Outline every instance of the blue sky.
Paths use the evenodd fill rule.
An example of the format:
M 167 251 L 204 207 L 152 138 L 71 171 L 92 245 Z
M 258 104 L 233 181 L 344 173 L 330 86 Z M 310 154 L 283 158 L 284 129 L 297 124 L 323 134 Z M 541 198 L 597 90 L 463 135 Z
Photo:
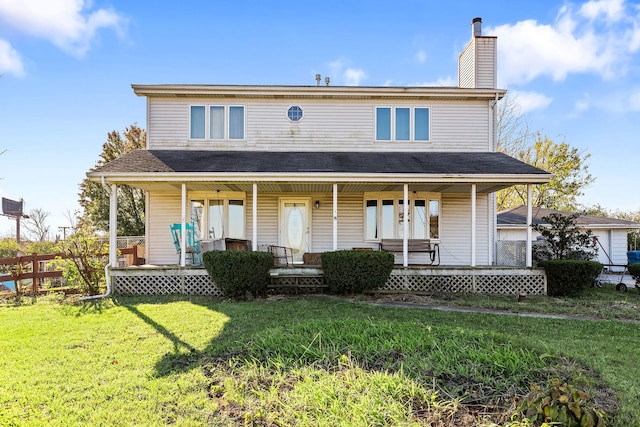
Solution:
M 133 122 L 145 128 L 145 99 L 136 96 L 129 85 L 164 83 L 315 85 L 315 73 L 330 77 L 332 85 L 456 85 L 457 57 L 471 37 L 471 18 L 483 17 L 483 35 L 498 35 L 498 84 L 513 93 L 530 127 L 591 154 L 590 171 L 597 179 L 580 201 L 587 205 L 599 204 L 612 210 L 640 211 L 637 183 L 640 156 L 636 147 L 640 128 L 640 2 L 618 0 L 513 2 L 465 0 L 453 2 L 425 0 L 368 1 L 330 0 L 310 2 L 195 1 L 187 2 L 104 0 L 0 0 L 0 151 L 0 195 L 16 200 L 23 197 L 27 211 L 37 208 L 50 212 L 49 221 L 52 233 L 69 224 L 65 213 L 77 210 L 78 184 L 95 164 L 110 130 L 122 131 Z M 10 234 L 16 222 L 0 216 L 0 237 Z

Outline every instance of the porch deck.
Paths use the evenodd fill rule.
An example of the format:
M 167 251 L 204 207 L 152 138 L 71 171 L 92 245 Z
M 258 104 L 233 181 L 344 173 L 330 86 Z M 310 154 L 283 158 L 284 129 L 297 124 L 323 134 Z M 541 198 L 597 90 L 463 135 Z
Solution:
M 442 266 L 412 266 L 394 268 L 389 279 L 379 292 L 398 293 L 419 293 L 454 292 L 499 294 L 511 295 L 522 293 L 530 295 L 545 295 L 547 291 L 546 276 L 543 269 L 534 268 Z M 221 292 L 211 280 L 203 267 L 182 267 L 171 265 L 159 266 L 145 265 L 122 268 L 111 268 L 110 273 L 111 284 L 115 293 L 143 295 L 173 294 L 221 296 Z M 293 288 L 322 291 L 324 287 L 322 269 L 317 266 L 295 266 L 287 268 L 274 268 L 270 270 L 272 288 L 276 290 L 280 288 Z

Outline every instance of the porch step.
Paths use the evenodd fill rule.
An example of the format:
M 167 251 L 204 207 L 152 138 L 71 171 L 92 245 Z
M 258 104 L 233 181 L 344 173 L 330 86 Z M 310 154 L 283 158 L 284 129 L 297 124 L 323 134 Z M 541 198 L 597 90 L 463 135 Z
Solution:
M 275 293 L 294 294 L 313 293 L 321 293 L 326 291 L 329 287 L 324 282 L 324 277 L 320 274 L 281 274 L 283 273 L 271 276 L 271 283 L 268 287 L 268 291 L 271 291 Z

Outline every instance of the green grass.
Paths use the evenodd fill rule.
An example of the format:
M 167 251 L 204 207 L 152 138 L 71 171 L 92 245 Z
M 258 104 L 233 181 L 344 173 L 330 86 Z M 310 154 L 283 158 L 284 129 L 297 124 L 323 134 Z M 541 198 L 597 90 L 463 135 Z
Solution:
M 507 408 L 514 393 L 523 393 L 531 381 L 542 382 L 550 375 L 573 379 L 581 374 L 590 377 L 600 403 L 612 400 L 601 392 L 609 390 L 620 403 L 613 426 L 640 426 L 640 369 L 636 360 L 640 342 L 640 323 L 609 320 L 544 319 L 416 309 L 374 307 L 365 304 L 317 299 L 261 300 L 241 303 L 223 302 L 207 298 L 149 297 L 120 297 L 98 303 L 66 304 L 44 298 L 37 301 L 27 299 L 20 305 L 5 303 L 0 308 L 0 425 L 32 426 L 115 425 L 327 425 L 434 425 L 444 421 L 457 425 L 476 425 L 478 421 L 464 411 L 466 404 L 475 410 L 493 405 Z M 589 301 L 603 298 L 599 290 Z M 554 302 L 550 301 L 544 311 L 551 312 Z
M 581 297 L 553 297 L 529 295 L 522 302 L 518 302 L 517 296 L 505 295 L 457 294 L 452 293 L 421 295 L 423 296 L 397 294 L 386 297 L 380 295 L 370 298 L 362 298 L 363 300 L 381 298 L 390 299 L 400 302 L 404 300 L 429 305 L 481 308 L 491 310 L 501 310 L 516 313 L 534 313 L 579 316 L 587 318 L 631 320 L 640 321 L 640 293 L 637 289 L 631 288 L 626 292 L 615 291 L 615 284 L 604 284 L 599 288 L 588 288 Z

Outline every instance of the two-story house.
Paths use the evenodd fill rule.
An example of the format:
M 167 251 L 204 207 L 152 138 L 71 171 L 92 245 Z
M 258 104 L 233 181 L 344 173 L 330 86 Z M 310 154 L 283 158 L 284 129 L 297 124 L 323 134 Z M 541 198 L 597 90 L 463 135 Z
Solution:
M 473 19 L 471 40 L 459 57 L 459 84 L 454 87 L 342 87 L 323 84 L 319 75 L 315 85 L 304 86 L 185 85 L 132 85 L 135 94 L 147 98 L 147 149 L 135 151 L 88 173 L 89 178 L 100 181 L 114 192 L 121 183 L 146 190 L 146 260 L 150 266 L 185 265 L 185 253 L 178 261 L 169 230 L 171 223 L 194 224 L 203 241 L 227 238 L 248 240 L 253 251 L 272 245 L 291 248 L 295 263 L 303 262 L 303 254 L 354 248 L 379 249 L 382 239 L 400 239 L 404 245 L 395 260 L 402 267 L 428 263 L 429 254 L 409 252 L 408 239 L 423 239 L 439 245 L 441 268 L 421 269 L 420 276 L 474 277 L 480 267 L 495 267 L 496 216 L 494 192 L 515 184 L 533 185 L 549 181 L 550 174 L 496 151 L 496 108 L 506 91 L 496 87 L 496 38 L 481 35 L 481 20 Z M 112 195 L 112 224 L 115 231 L 116 200 Z M 143 292 L 146 284 L 123 289 Z

